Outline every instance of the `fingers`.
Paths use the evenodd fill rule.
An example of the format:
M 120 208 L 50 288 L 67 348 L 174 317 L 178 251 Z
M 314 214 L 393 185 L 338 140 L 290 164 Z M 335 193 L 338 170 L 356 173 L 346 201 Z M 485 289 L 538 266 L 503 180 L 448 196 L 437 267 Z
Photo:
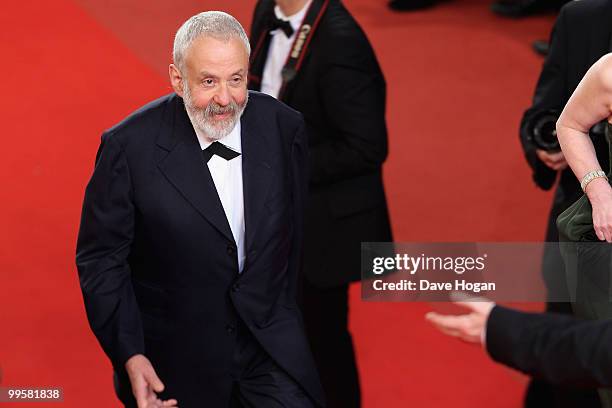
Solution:
M 607 222 L 603 222 L 599 227 L 600 234 L 597 236 L 601 235 L 600 239 L 603 241 L 604 240 L 608 242 L 612 242 L 612 227 Z
M 165 388 L 165 386 L 157 375 L 150 361 L 143 355 L 135 355 L 128 360 L 125 365 L 130 379 L 133 394 L 137 402 L 138 408 L 152 408 L 177 407 L 177 400 L 173 399 L 163 401 L 159 399 L 156 393 L 162 392 Z
M 536 154 L 541 161 L 548 167 L 555 170 L 561 170 L 567 168 L 567 163 L 564 156 L 563 152 L 556 152 L 552 153 L 540 149 L 536 149 Z
M 455 337 L 460 338 L 461 336 L 459 332 L 459 331 L 452 329 L 448 329 L 442 326 L 436 326 L 438 330 L 440 330 L 442 333 L 451 337 Z
M 149 385 L 146 396 L 146 397 L 141 400 L 137 400 L 138 404 L 138 408 L 168 408 L 166 407 L 174 408 L 178 408 L 178 403 L 176 399 L 172 399 L 163 401 L 159 399 L 153 390 Z
M 453 337 L 457 337 L 467 342 L 474 343 L 479 343 L 481 340 L 481 335 L 484 328 L 484 320 L 477 313 L 473 313 L 459 316 L 443 315 L 434 312 L 426 313 L 426 319 L 432 323 L 441 331 L 445 334 Z
M 174 408 L 178 408 L 178 404 L 176 399 L 172 399 L 163 401 L 159 399 L 152 389 L 150 389 L 150 394 L 148 400 L 147 398 L 147 403 L 146 408 L 164 408 L 169 407 Z
M 156 392 L 162 392 L 164 387 L 152 368 L 152 367 L 149 369 L 145 369 L 142 373 L 139 380 L 137 381 L 136 385 L 133 385 L 133 392 L 138 404 L 138 408 L 162 408 L 162 401 L 157 397 Z
M 564 158 L 559 159 L 561 160 L 545 160 L 544 163 L 550 168 L 554 170 L 561 170 L 566 168 L 567 167 L 567 163 Z
M 546 153 L 548 157 L 548 160 L 552 163 L 559 163 L 565 161 L 564 153 L 561 151 L 558 152 L 550 153 Z
M 567 162 L 564 160 L 561 161 L 556 163 L 552 163 L 552 164 L 548 166 L 553 169 L 558 171 L 566 169 L 568 166 Z
M 612 242 L 612 226 L 606 225 L 609 223 L 598 221 L 600 220 L 594 220 L 594 230 L 599 240 L 602 241 Z
M 597 236 L 600 241 L 612 242 L 612 238 L 610 232 L 605 228 L 595 228 L 595 231 Z
M 484 317 L 486 321 L 491 310 L 494 306 L 494 302 L 488 300 L 484 298 L 475 298 L 470 301 L 458 301 L 453 303 L 458 305 L 469 309 L 481 316 L 485 316 Z
M 463 325 L 465 321 L 462 316 L 442 315 L 434 312 L 430 312 L 426 314 L 426 319 L 436 325 L 440 330 L 453 332 L 457 332 L 463 329 Z
M 605 227 L 598 227 L 600 228 L 595 228 L 596 234 L 601 241 L 605 241 L 610 242 L 610 234 Z
M 549 153 L 544 150 L 540 149 L 536 149 L 536 154 L 538 158 L 539 159 L 544 162 L 546 162 L 550 160 L 549 157 L 550 156 Z
M 138 378 L 134 378 L 132 382 L 132 391 L 137 403 L 138 408 L 147 408 L 149 404 L 150 393 L 150 389 L 143 376 L 139 376 Z
M 143 375 L 148 384 L 151 386 L 152 390 L 158 393 L 162 392 L 165 388 L 164 385 L 157 375 L 153 368 L 152 367 L 148 370 L 143 371 Z
M 602 232 L 600 228 L 595 225 L 594 226 L 594 231 L 598 239 L 599 240 L 601 241 L 605 240 L 605 237 Z
M 455 324 L 450 323 L 444 318 L 448 316 L 440 315 L 434 312 L 430 312 L 425 315 L 426 320 L 433 324 L 436 328 L 445 334 L 456 338 L 459 334 Z
M 135 395 L 137 402 L 139 408 L 160 408 L 163 406 L 161 400 L 157 396 L 151 387 L 148 385 L 144 387 L 144 391 L 137 396 Z
M 478 305 L 487 304 L 493 304 L 490 300 L 485 297 L 479 296 L 474 296 L 473 294 L 461 291 L 452 291 L 449 296 L 450 300 L 455 304 L 459 306 L 467 308 L 475 311 L 480 309 Z
M 473 312 L 481 314 L 484 312 L 483 303 L 487 303 L 486 302 L 476 301 L 455 301 L 457 302 L 452 302 L 457 305 L 468 309 L 472 311 Z
M 599 214 L 599 212 L 594 206 L 592 215 L 593 219 L 593 228 L 597 237 L 600 241 L 602 241 L 606 240 L 606 237 L 604 232 L 605 228 L 605 224 L 602 220 Z
M 426 319 L 433 323 L 441 332 L 452 337 L 456 337 L 466 341 L 473 342 L 469 335 L 470 330 L 468 328 L 468 315 L 458 316 L 444 316 L 433 312 L 426 315 Z
M 146 408 L 161 408 L 161 402 L 157 397 L 150 386 L 148 386 L 148 389 L 146 403 Z

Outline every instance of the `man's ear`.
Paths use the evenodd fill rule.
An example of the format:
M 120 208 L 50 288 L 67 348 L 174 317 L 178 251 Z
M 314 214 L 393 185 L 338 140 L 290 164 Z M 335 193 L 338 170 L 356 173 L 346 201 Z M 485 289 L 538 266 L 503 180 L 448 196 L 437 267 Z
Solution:
M 172 87 L 177 95 L 183 98 L 183 79 L 181 74 L 178 68 L 173 64 L 169 64 L 169 72 L 170 82 Z

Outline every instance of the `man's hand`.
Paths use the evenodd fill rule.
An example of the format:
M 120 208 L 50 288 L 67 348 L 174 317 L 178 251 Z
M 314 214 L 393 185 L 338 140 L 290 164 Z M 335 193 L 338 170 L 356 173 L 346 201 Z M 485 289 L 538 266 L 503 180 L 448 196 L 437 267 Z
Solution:
M 157 375 L 149 360 L 143 354 L 139 354 L 133 356 L 124 364 L 130 380 L 133 394 L 137 402 L 139 408 L 150 408 L 177 407 L 177 401 L 173 399 L 169 400 L 163 401 L 157 397 L 156 393 L 162 392 L 165 387 Z
M 475 343 L 481 343 L 484 339 L 484 332 L 489 315 L 495 304 L 489 301 L 459 301 L 453 303 L 469 309 L 472 313 L 461 315 L 443 315 L 433 312 L 427 313 L 425 317 L 441 331 L 449 336 L 458 337 L 466 342 Z
M 566 169 L 568 165 L 565 159 L 564 155 L 562 151 L 551 153 L 537 148 L 536 153 L 537 156 L 545 165 L 554 170 L 561 170 Z

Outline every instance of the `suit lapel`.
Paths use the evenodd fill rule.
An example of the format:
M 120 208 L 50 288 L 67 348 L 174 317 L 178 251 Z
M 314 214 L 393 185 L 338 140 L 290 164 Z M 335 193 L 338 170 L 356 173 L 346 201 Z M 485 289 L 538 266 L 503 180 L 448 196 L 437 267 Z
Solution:
M 261 88 L 261 84 L 265 62 L 267 57 L 271 38 L 269 34 L 270 19 L 274 14 L 275 0 L 265 0 L 258 3 L 252 23 L 252 29 L 250 37 L 251 45 L 251 51 L 249 73 L 249 79 L 248 83 L 249 89 L 259 91 Z
M 234 241 L 232 233 L 208 167 L 204 162 L 197 137 L 185 110 L 182 99 L 176 97 L 174 117 L 174 125 L 172 129 L 174 143 L 171 148 L 166 140 L 158 139 L 158 146 L 169 152 L 157 166 L 169 181 L 198 212 L 222 234 L 229 240 Z
M 263 215 L 262 213 L 273 173 L 271 165 L 270 149 L 263 128 L 259 126 L 256 114 L 253 109 L 246 108 L 241 121 L 241 136 L 243 155 L 242 165 L 243 169 L 244 212 L 245 220 L 246 246 L 247 253 L 253 242 L 260 220 Z
M 259 33 L 257 38 L 255 38 L 255 43 L 251 46 L 254 47 L 254 51 L 251 57 L 248 80 L 248 85 L 249 89 L 259 91 L 261 90 L 261 85 L 265 63 L 269 48 L 271 37 L 266 29 Z

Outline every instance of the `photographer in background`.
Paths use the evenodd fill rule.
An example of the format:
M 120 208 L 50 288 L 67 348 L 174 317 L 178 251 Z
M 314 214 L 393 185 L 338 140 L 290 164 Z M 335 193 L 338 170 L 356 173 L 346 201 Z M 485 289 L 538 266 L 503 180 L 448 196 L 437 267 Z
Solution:
M 609 51 L 612 31 L 612 0 L 573 1 L 562 8 L 552 32 L 550 49 L 537 84 L 532 106 L 526 111 L 521 121 L 520 138 L 527 159 L 533 171 L 533 178 L 537 186 L 544 190 L 550 190 L 559 176 L 546 233 L 546 241 L 555 242 L 559 240 L 556 222 L 557 216 L 582 195 L 580 185 L 569 168 L 559 147 L 555 130 L 555 123 L 561 111 L 582 78 L 592 64 Z M 595 391 L 576 391 L 553 386 L 535 379 L 529 385 L 525 400 L 525 407 L 596 407 L 600 405 Z M 548 245 L 543 256 L 543 274 L 549 293 L 548 312 L 572 313 L 571 305 L 566 302 L 554 302 L 569 298 L 565 280 L 564 265 L 558 247 Z M 600 162 L 605 171 L 609 166 L 608 152 L 603 126 L 597 125 L 590 132 Z
M 349 284 L 361 279 L 361 242 L 391 242 L 392 238 L 382 176 L 382 167 L 387 155 L 387 131 L 385 119 L 386 86 L 384 77 L 367 36 L 340 0 L 258 0 L 254 14 L 251 33 L 252 49 L 249 88 L 273 96 L 303 114 L 307 128 L 309 155 L 309 187 L 305 226 L 301 308 L 306 332 L 324 389 L 328 408 L 357 408 L 361 406 L 360 385 L 352 337 L 348 326 L 349 308 Z

